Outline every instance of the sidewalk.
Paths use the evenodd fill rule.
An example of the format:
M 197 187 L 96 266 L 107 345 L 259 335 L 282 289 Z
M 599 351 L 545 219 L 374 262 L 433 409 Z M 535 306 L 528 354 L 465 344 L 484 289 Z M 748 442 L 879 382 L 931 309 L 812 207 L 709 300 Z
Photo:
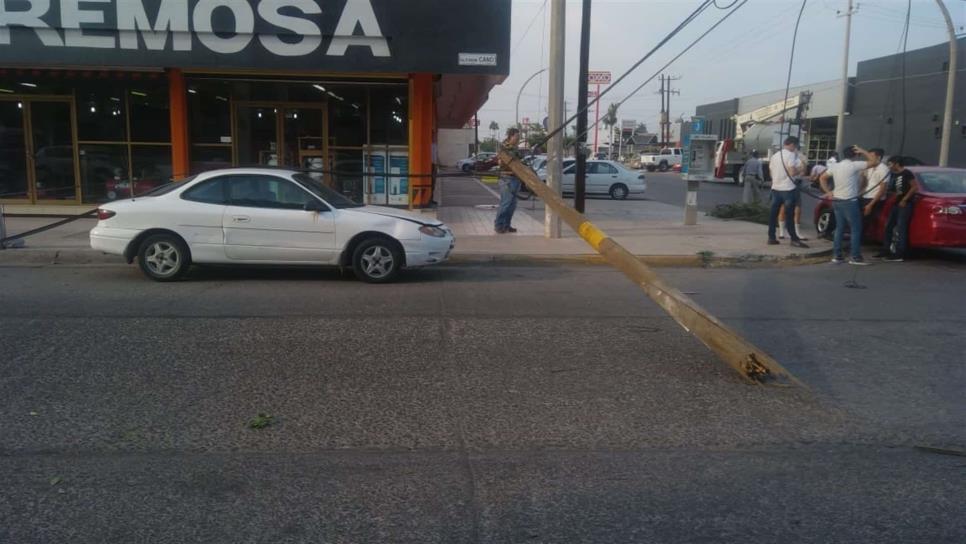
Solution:
M 748 222 L 717 219 L 701 215 L 697 226 L 683 226 L 683 208 L 644 199 L 620 201 L 593 199 L 587 201 L 587 216 L 600 228 L 633 253 L 655 263 L 686 264 L 707 264 L 715 260 L 730 261 L 773 261 L 825 255 L 832 246 L 828 241 L 809 239 L 810 250 L 791 248 L 786 240 L 779 246 L 766 246 L 766 227 Z M 494 203 L 471 206 L 443 206 L 437 210 L 438 217 L 453 229 L 457 238 L 453 261 L 468 260 L 587 259 L 597 254 L 566 225 L 562 226 L 562 238 L 550 240 L 543 237 L 543 202 L 520 201 L 514 221 L 520 233 L 498 235 L 491 229 L 496 212 Z M 119 257 L 103 255 L 90 249 L 87 235 L 97 220 L 83 219 L 27 238 L 25 248 L 0 251 L 0 263 L 60 263 L 64 264 L 119 263 Z M 9 235 L 19 233 L 58 221 L 49 217 L 7 217 L 6 222 Z

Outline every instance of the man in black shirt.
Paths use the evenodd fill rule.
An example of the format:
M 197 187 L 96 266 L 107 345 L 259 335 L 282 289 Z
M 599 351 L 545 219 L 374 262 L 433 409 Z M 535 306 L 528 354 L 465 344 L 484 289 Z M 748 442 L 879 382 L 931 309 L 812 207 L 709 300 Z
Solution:
M 905 167 L 903 157 L 896 156 L 889 159 L 887 163 L 892 176 L 892 188 L 895 193 L 895 202 L 886 225 L 883 237 L 883 247 L 878 256 L 883 257 L 886 261 L 903 262 L 908 246 L 908 234 L 913 208 L 913 198 L 918 189 L 918 185 L 915 175 Z M 892 249 L 895 238 L 895 249 L 893 253 Z

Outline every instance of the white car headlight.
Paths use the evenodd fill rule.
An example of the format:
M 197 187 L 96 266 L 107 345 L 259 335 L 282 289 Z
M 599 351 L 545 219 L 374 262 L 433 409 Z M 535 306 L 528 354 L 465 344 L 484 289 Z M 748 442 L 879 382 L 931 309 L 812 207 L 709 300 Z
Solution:
M 419 231 L 423 234 L 434 237 L 441 238 L 445 237 L 448 233 L 446 231 L 438 227 L 429 225 L 425 225 L 421 227 L 420 226 Z

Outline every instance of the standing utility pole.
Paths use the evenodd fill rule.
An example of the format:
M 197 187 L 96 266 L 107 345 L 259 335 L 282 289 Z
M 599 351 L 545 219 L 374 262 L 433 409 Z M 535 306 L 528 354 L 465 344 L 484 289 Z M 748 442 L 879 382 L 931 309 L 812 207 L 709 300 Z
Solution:
M 566 29 L 565 0 L 550 0 L 551 6 L 550 18 L 551 22 L 550 34 L 548 116 L 548 131 L 561 126 L 566 118 L 564 114 L 565 66 L 565 35 Z M 562 191 L 562 168 L 564 153 L 564 141 L 566 129 L 552 137 L 548 143 L 548 185 L 555 195 L 560 195 Z M 545 206 L 544 236 L 548 238 L 561 238 L 561 218 L 550 206 Z
M 480 151 L 479 130 L 479 123 L 478 112 L 474 114 L 474 130 L 475 154 L 479 155 Z
M 954 99 L 955 83 L 957 75 L 957 62 L 958 46 L 955 29 L 950 15 L 942 0 L 937 1 L 945 19 L 950 39 L 950 45 L 948 73 L 945 106 L 940 146 L 939 163 L 940 168 L 948 166 Z
M 586 147 L 588 124 L 587 106 L 588 102 L 589 42 L 591 7 L 591 0 L 582 0 L 583 7 L 582 12 L 579 68 L 578 79 L 578 114 L 576 127 L 577 133 L 577 139 L 575 153 L 576 163 L 575 168 L 574 207 L 578 212 L 583 213 L 585 206 L 586 168 Z
M 670 102 L 672 94 L 680 94 L 680 91 L 671 89 L 671 82 L 680 79 L 680 77 L 675 77 L 660 75 L 661 85 L 660 92 L 662 102 L 660 124 L 661 129 L 660 136 L 660 143 L 662 147 L 669 147 L 671 143 L 670 114 Z
M 854 12 L 853 7 L 853 0 L 849 0 L 847 10 L 845 14 L 846 20 L 846 28 L 842 69 L 841 96 L 840 109 L 838 114 L 835 145 L 836 149 L 841 149 L 844 145 L 844 124 L 845 112 L 847 108 L 848 92 L 848 77 L 851 22 L 852 16 Z

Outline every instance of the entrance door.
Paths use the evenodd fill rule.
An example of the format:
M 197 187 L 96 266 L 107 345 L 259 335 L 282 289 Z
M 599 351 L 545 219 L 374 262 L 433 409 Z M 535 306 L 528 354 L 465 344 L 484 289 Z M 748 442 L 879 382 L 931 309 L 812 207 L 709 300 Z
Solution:
M 236 133 L 238 166 L 282 166 L 295 169 L 324 169 L 324 154 L 326 107 L 324 103 L 280 103 L 238 102 L 236 108 Z
M 78 178 L 73 120 L 73 107 L 71 99 L 25 98 L 0 101 L 0 198 L 56 202 L 78 202 Z

